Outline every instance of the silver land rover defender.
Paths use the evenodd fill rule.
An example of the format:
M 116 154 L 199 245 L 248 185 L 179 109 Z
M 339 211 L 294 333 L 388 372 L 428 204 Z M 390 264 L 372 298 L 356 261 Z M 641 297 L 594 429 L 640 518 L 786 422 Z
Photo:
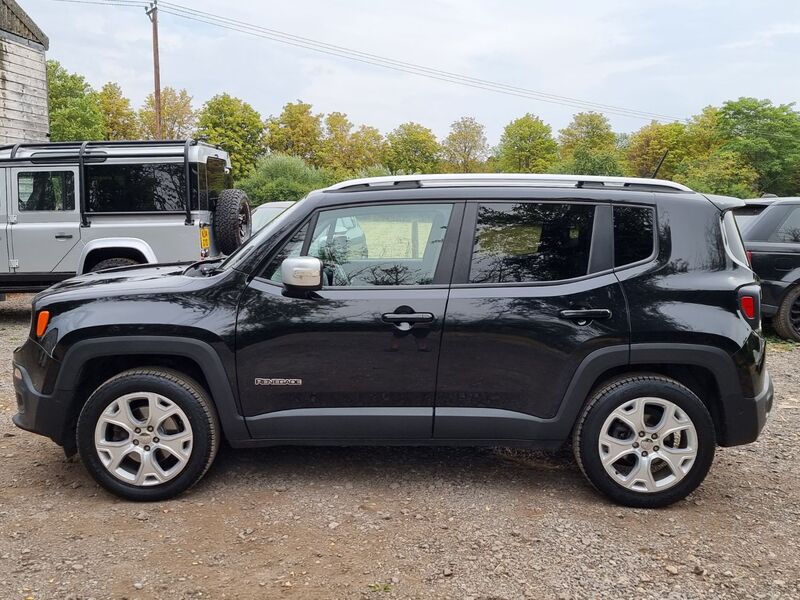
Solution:
M 20 144 L 0 147 L 0 293 L 39 291 L 79 273 L 144 263 L 192 261 L 221 254 L 229 254 L 250 236 L 250 210 L 245 192 L 231 188 L 230 161 L 224 150 L 193 140 L 166 141 L 83 142 Z

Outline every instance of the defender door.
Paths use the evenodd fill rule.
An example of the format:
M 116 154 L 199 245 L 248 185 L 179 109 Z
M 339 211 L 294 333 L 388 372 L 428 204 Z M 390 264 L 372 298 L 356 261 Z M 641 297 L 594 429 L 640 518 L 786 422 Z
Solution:
M 462 203 L 436 201 L 388 203 L 384 202 L 318 210 L 283 243 L 250 284 L 241 301 L 236 333 L 238 378 L 241 402 L 253 437 L 286 440 L 366 441 L 383 439 L 410 440 L 431 438 L 438 355 Z M 280 265 L 286 257 L 303 255 L 319 257 L 324 266 L 324 289 L 301 298 L 287 296 L 281 284 Z
M 9 273 L 10 244 L 8 228 L 9 204 L 8 200 L 9 196 L 6 175 L 7 169 L 0 168 L 0 273 Z
M 567 388 L 582 361 L 595 350 L 617 345 L 627 361 L 628 327 L 626 306 L 620 285 L 612 270 L 611 205 L 558 192 L 532 191 L 521 199 L 474 200 L 467 204 L 447 311 L 441 351 L 435 415 L 434 437 L 440 439 L 488 439 L 547 440 L 554 432 L 548 425 L 558 417 Z
M 80 240 L 80 223 L 77 185 L 78 175 L 76 167 L 49 167 L 45 170 L 33 167 L 11 169 L 9 214 L 11 219 L 10 232 L 12 258 L 15 262 L 17 273 L 67 273 L 76 271 L 76 264 L 63 264 L 66 256 Z

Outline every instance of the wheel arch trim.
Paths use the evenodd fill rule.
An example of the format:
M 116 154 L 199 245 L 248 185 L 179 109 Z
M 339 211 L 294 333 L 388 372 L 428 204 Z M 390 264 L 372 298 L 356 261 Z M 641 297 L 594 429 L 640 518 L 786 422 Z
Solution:
M 125 237 L 108 237 L 88 241 L 82 249 L 78 263 L 78 274 L 82 274 L 85 272 L 86 262 L 91 253 L 98 250 L 108 250 L 117 248 L 136 251 L 142 254 L 148 264 L 158 263 L 155 253 L 150 245 L 146 241 L 139 238 Z

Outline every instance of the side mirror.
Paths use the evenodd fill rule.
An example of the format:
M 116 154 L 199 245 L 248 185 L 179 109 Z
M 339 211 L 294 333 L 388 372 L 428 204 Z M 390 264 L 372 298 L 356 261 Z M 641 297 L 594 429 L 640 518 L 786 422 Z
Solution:
M 285 259 L 281 264 L 281 275 L 284 286 L 288 292 L 307 292 L 320 290 L 322 287 L 322 263 L 318 258 L 312 257 L 291 257 Z

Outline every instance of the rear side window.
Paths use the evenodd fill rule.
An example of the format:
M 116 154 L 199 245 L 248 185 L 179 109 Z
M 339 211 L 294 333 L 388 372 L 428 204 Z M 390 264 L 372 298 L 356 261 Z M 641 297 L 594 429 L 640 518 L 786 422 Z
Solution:
M 781 242 L 800 243 L 800 207 L 797 207 L 790 211 L 788 215 L 769 238 L 770 242 Z
M 634 263 L 648 258 L 653 254 L 655 241 L 654 234 L 654 209 L 646 207 L 615 206 L 613 210 L 614 220 L 614 267 L 619 267 Z
M 521 202 L 511 203 L 484 204 L 479 206 L 476 232 L 469 278 L 471 283 L 543 282 L 564 280 L 587 275 L 595 210 L 595 206 L 578 204 Z
M 723 215 L 723 228 L 725 236 L 725 240 L 728 248 L 733 257 L 744 265 L 749 265 L 749 263 L 738 226 L 733 212 L 729 211 Z
M 165 163 L 163 164 L 114 164 L 90 165 L 86 167 L 87 189 L 86 207 L 88 212 L 184 212 L 186 203 L 185 178 L 184 163 Z
M 227 188 L 226 181 L 226 165 L 225 161 L 217 158 L 209 157 L 205 166 L 208 198 L 209 205 L 212 207 L 223 190 Z
M 69 211 L 75 209 L 75 195 L 74 176 L 71 171 L 47 171 L 43 172 L 23 172 L 18 174 L 18 211 Z

